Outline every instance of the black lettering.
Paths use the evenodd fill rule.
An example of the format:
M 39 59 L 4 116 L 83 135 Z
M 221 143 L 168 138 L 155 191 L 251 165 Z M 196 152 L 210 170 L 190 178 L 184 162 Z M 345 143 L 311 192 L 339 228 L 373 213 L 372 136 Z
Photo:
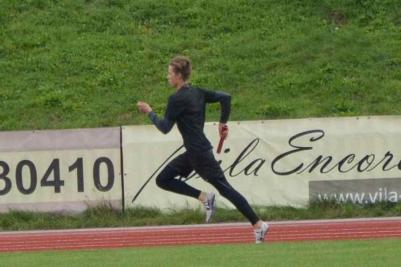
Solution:
M 93 173 L 95 186 L 99 191 L 106 192 L 110 190 L 113 187 L 114 183 L 114 167 L 112 162 L 109 158 L 105 157 L 100 157 L 95 161 L 93 169 Z M 102 163 L 106 165 L 107 171 L 107 182 L 105 186 L 102 185 L 100 175 L 100 167 Z
M 30 194 L 34 192 L 36 188 L 37 184 L 37 174 L 35 166 L 31 161 L 27 160 L 21 160 L 23 161 L 19 162 L 16 168 L 16 184 L 19 191 L 23 194 Z M 30 175 L 29 176 L 29 181 L 30 183 L 28 188 L 24 188 L 23 179 L 24 181 L 22 174 L 24 166 L 28 167 Z
M 41 180 L 41 186 L 53 186 L 54 188 L 55 193 L 60 193 L 61 191 L 61 186 L 64 186 L 64 181 L 61 180 L 60 173 L 60 168 L 59 159 L 54 159 Z M 52 173 L 53 173 L 53 178 L 55 179 L 51 180 L 49 179 Z
M 357 165 L 358 166 L 357 169 L 359 172 L 363 172 L 367 170 L 373 163 L 375 159 L 375 155 L 371 154 L 369 155 L 367 155 L 360 160 Z M 363 165 L 366 161 L 367 165 L 364 169 Z
M 342 173 L 346 173 L 350 171 L 356 167 L 356 165 L 352 166 L 350 169 L 346 170 L 342 169 L 342 168 L 345 163 L 349 164 L 352 163 L 355 158 L 355 154 L 350 154 L 348 155 L 338 162 L 338 171 Z
M 252 174 L 253 172 L 254 176 L 258 176 L 258 172 L 260 169 L 264 164 L 266 160 L 259 158 L 250 163 L 244 170 L 244 174 L 248 176 Z M 256 166 L 252 171 L 252 168 L 255 164 Z
M 84 183 L 83 164 L 83 160 L 82 158 L 78 158 L 70 167 L 69 165 L 69 172 L 71 172 L 76 169 L 77 171 L 77 186 L 78 192 L 84 192 Z
M 4 188 L 0 190 L 0 197 L 1 195 L 5 195 L 11 190 L 12 184 L 10 178 L 7 177 L 8 174 L 10 169 L 7 163 L 3 161 L 0 161 L 0 165 L 2 169 L 2 171 L 0 174 L 0 181 L 3 181 L 4 183 Z
M 298 172 L 302 168 L 304 164 L 302 163 L 301 163 L 296 167 L 290 170 L 283 170 L 281 171 L 277 170 L 276 164 L 288 156 L 292 155 L 292 154 L 304 151 L 310 150 L 313 148 L 310 146 L 298 146 L 293 144 L 294 141 L 301 137 L 311 135 L 316 135 L 311 137 L 310 136 L 309 142 L 314 142 L 324 137 L 325 133 L 321 130 L 312 130 L 308 131 L 302 132 L 291 137 L 289 141 L 289 145 L 294 148 L 297 148 L 293 150 L 291 150 L 280 155 L 273 160 L 271 164 L 271 168 L 274 173 L 278 175 L 289 175 Z
M 329 169 L 330 170 L 325 170 L 331 162 L 332 162 L 333 158 L 332 156 L 328 156 L 324 158 L 323 157 L 321 154 L 320 156 L 319 156 L 307 166 L 302 170 L 301 170 L 297 173 L 301 173 L 305 171 L 306 170 L 308 170 L 309 173 L 313 172 L 319 165 L 323 163 L 322 167 L 320 168 L 320 172 L 323 173 L 327 173 L 331 171 L 335 168 L 336 168 L 336 165 Z
M 235 169 L 238 165 L 240 163 L 246 158 L 254 151 L 256 147 L 259 143 L 259 138 L 256 138 L 249 144 L 245 148 L 238 156 L 234 161 L 232 165 L 228 167 L 229 171 L 229 175 L 232 177 L 234 177 L 240 175 L 245 170 L 239 170 L 239 172 L 235 174 L 234 171 Z

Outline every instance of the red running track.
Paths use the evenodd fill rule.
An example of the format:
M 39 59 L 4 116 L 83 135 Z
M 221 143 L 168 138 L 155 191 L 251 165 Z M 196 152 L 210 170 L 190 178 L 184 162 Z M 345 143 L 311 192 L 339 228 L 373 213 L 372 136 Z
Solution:
M 132 247 L 148 247 L 153 246 L 207 244 L 250 243 L 254 243 L 252 227 L 248 224 L 236 223 L 234 224 L 220 224 L 177 226 L 140 227 L 124 228 L 112 228 L 69 230 L 59 230 L 12 232 L 0 232 L 0 252 L 34 251 L 51 250 L 65 250 L 111 248 Z M 333 220 L 305 221 L 271 222 L 270 229 L 265 242 L 285 242 L 294 241 L 327 240 L 369 239 L 380 238 L 401 238 L 401 217 L 393 218 L 357 219 Z

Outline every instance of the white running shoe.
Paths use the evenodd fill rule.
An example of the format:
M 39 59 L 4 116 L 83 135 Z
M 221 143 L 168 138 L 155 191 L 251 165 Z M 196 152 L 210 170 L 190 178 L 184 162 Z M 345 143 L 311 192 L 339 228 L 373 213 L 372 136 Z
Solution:
M 215 194 L 213 193 L 207 193 L 206 198 L 206 202 L 205 200 L 204 204 L 206 211 L 206 223 L 210 223 L 215 213 L 216 208 L 215 201 Z
M 269 230 L 269 225 L 266 223 L 264 221 L 261 227 L 261 228 L 254 231 L 255 235 L 255 240 L 257 245 L 258 244 L 263 243 L 264 240 L 266 235 Z

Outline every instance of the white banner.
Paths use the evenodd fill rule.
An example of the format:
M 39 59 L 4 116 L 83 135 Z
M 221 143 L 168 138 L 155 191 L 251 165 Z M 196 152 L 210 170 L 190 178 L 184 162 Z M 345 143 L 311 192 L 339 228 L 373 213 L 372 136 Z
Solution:
M 238 122 L 229 122 L 230 134 L 224 145 L 223 152 L 217 155 L 228 181 L 254 205 L 281 205 L 304 206 L 312 199 L 334 199 L 338 201 L 351 201 L 357 203 L 370 203 L 380 201 L 401 201 L 401 116 L 377 116 L 377 117 L 304 119 Z M 107 128 L 74 130 L 7 132 L 0 132 L 0 212 L 16 209 L 46 211 L 81 211 L 90 206 L 105 203 L 116 208 L 142 206 L 166 209 L 192 208 L 200 206 L 197 200 L 164 191 L 156 186 L 155 179 L 159 172 L 176 156 L 184 152 L 181 136 L 175 127 L 167 136 L 161 133 L 153 126 L 123 126 L 121 134 L 119 128 Z M 187 183 L 203 191 L 217 191 L 194 173 L 187 178 Z M 204 130 L 215 147 L 219 141 L 216 123 L 207 123 Z M 226 200 L 219 196 L 218 200 L 219 206 L 234 207 Z M 124 186 L 122 186 L 121 170 L 124 166 Z
M 311 198 L 323 199 L 332 198 L 341 201 L 350 201 L 364 203 L 380 201 L 398 201 L 401 197 L 400 179 L 401 175 L 401 116 L 378 116 L 370 117 L 329 118 L 238 122 L 229 122 L 230 134 L 221 154 L 215 157 L 220 160 L 228 181 L 254 205 L 280 205 L 305 206 Z M 197 200 L 164 191 L 156 186 L 155 179 L 160 170 L 173 158 L 184 151 L 181 138 L 176 128 L 166 136 L 150 125 L 123 127 L 123 139 L 124 167 L 126 175 L 125 194 L 126 208 L 138 205 L 168 209 L 199 206 Z M 195 176 L 191 176 L 187 183 L 203 191 L 217 191 L 206 182 Z M 213 123 L 206 123 L 205 131 L 210 141 L 217 146 L 218 138 L 217 125 Z M 218 202 L 220 206 L 234 207 L 220 196 Z
M 120 137 L 120 128 L 102 128 L 94 129 L 39 131 L 0 132 L 0 211 L 4 212 L 13 209 L 39 211 L 82 211 L 89 206 L 98 205 L 104 203 L 118 209 L 122 208 L 121 170 Z

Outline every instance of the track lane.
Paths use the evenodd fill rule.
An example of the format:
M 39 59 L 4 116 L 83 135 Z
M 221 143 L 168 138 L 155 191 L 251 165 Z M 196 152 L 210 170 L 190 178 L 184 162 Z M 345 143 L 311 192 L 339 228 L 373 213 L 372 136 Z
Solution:
M 0 252 L 36 251 L 49 250 L 67 250 L 136 247 L 169 246 L 180 245 L 215 244 L 254 243 L 252 227 L 248 224 L 239 223 L 237 224 L 221 224 L 174 226 L 138 227 L 122 228 L 111 228 L 64 230 L 7 232 L 0 232 Z M 270 222 L 270 229 L 265 242 L 284 242 L 326 240 L 370 239 L 379 238 L 401 238 L 401 217 L 389 218 L 357 219 L 334 220 Z

